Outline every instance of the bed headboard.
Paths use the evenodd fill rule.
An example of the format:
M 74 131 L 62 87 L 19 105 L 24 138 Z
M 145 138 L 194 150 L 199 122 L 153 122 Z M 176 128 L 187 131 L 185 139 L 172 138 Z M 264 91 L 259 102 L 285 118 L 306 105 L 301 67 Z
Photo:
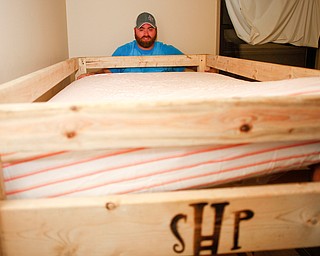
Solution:
M 110 68 L 115 67 L 119 68 L 126 67 L 141 67 L 164 66 L 173 66 L 196 67 L 198 72 L 203 72 L 207 71 L 214 72 L 224 71 L 235 74 L 258 81 L 271 81 L 312 76 L 320 76 L 320 70 L 309 69 L 305 68 L 262 62 L 228 57 L 216 55 L 175 55 L 171 56 L 139 56 L 135 58 L 129 57 L 89 57 L 79 58 L 79 69 L 77 73 L 77 76 L 87 72 L 88 69 L 101 68 Z

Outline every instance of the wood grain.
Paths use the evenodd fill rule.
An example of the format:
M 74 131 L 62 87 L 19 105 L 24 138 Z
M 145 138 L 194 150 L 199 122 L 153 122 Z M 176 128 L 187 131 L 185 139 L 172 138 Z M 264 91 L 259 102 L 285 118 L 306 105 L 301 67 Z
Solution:
M 207 65 L 212 68 L 220 70 L 239 75 L 244 77 L 253 79 L 259 81 L 271 81 L 303 77 L 318 76 L 320 77 L 320 70 L 311 69 L 277 64 L 241 59 L 222 56 L 207 55 Z
M 0 103 L 11 103 L 32 102 L 37 99 L 45 93 L 67 77 L 72 74 L 76 71 L 78 67 L 78 63 L 76 59 L 71 59 L 64 61 L 40 70 L 29 74 L 20 78 L 16 79 L 0 85 Z
M 198 67 L 198 71 L 204 71 L 206 66 L 206 55 L 167 55 L 163 56 L 134 56 L 136 57 L 128 56 L 122 56 L 112 57 L 108 56 L 102 57 L 87 57 L 79 58 L 79 69 L 76 76 L 77 77 L 82 74 L 89 72 L 91 68 L 92 69 L 114 68 L 137 67 L 176 67 L 180 66 L 185 67 Z
M 219 240 L 204 242 L 209 245 L 218 241 L 218 253 L 231 253 L 248 251 L 273 250 L 286 248 L 307 247 L 319 245 L 320 229 L 320 204 L 320 187 L 318 182 L 308 184 L 299 184 L 220 189 L 133 195 L 114 196 L 90 198 L 50 199 L 1 201 L 0 205 L 1 209 L 1 221 L 3 248 L 5 255 L 75 255 L 79 256 L 96 255 L 196 255 L 195 240 L 195 231 L 201 225 L 202 236 L 209 236 L 213 234 L 215 209 L 211 205 L 225 203 L 219 235 Z M 176 223 L 180 235 L 184 243 L 184 251 L 178 254 L 173 250 L 175 244 L 178 249 L 182 248 L 180 243 L 172 231 L 173 219 L 181 214 L 186 217 Z M 196 225 L 194 204 L 206 203 L 203 213 L 202 222 Z M 237 233 L 237 240 L 235 240 L 236 213 L 241 213 Z M 254 215 L 246 220 L 243 214 L 247 211 L 251 211 Z
M 204 102 L 155 102 L 136 104 L 66 104 L 44 103 L 22 104 L 9 105 L 4 104 L 0 105 L 0 138 L 2 151 L 29 150 L 37 151 L 41 150 L 88 149 L 151 146 L 161 147 L 166 146 L 178 146 L 239 143 L 246 142 L 253 142 L 307 140 L 320 139 L 320 110 L 319 99 L 307 96 L 287 97 L 241 99 L 237 98 Z
M 4 200 L 0 202 L 1 224 L 1 249 L 3 255 L 136 255 L 196 255 L 201 236 L 195 235 L 201 226 L 201 235 L 210 237 L 217 226 L 220 239 L 212 241 L 219 253 L 230 253 L 235 252 L 319 246 L 320 228 L 319 183 L 279 185 L 240 188 L 216 189 L 208 190 L 87 198 L 42 199 L 36 200 Z M 92 68 L 144 66 L 196 66 L 199 71 L 205 71 L 209 67 L 230 72 L 261 81 L 266 81 L 308 76 L 320 76 L 320 71 L 209 55 L 182 56 L 158 56 L 135 58 L 120 57 L 84 58 L 71 59 L 4 84 L 0 86 L 0 152 L 26 151 L 77 150 L 107 148 L 153 146 L 179 146 L 249 142 L 306 140 L 320 139 L 320 96 L 275 97 L 239 98 L 192 102 L 149 102 L 133 104 L 76 104 L 30 103 L 68 76 L 79 70 L 78 74 Z M 218 204 L 225 204 L 221 224 L 213 225 Z M 195 218 L 201 204 L 204 208 L 202 223 L 197 223 L 201 218 Z M 182 235 L 180 241 L 171 229 L 173 225 L 176 229 L 176 233 Z M 173 249 L 184 250 L 178 254 Z M 210 241 L 203 242 L 210 247 Z

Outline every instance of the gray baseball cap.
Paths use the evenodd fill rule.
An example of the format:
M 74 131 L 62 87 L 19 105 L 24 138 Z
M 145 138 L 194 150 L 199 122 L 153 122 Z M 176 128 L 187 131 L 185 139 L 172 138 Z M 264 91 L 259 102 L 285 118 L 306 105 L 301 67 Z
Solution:
M 156 23 L 155 19 L 152 14 L 145 12 L 142 13 L 138 15 L 140 16 L 137 17 L 136 24 L 136 28 L 139 28 L 145 24 L 149 24 L 153 27 L 156 28 Z

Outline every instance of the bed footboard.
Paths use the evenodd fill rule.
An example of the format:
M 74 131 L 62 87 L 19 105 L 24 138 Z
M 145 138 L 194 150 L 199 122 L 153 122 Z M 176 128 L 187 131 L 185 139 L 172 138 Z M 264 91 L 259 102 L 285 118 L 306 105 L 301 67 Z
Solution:
M 8 255 L 84 255 L 204 255 L 213 255 L 224 253 L 233 253 L 253 251 L 303 247 L 318 246 L 320 234 L 320 188 L 319 183 L 299 184 L 205 190 L 151 194 L 127 195 L 96 198 L 87 198 L 5 201 L 1 202 L 1 227 L 3 254 Z

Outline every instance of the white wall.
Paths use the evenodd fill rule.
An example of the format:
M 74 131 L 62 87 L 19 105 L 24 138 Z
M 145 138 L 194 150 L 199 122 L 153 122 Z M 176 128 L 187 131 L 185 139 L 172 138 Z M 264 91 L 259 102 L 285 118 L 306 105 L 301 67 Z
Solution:
M 1 67 L 0 72 L 0 84 L 50 65 L 68 58 L 67 24 L 66 23 L 66 7 L 65 0 L 0 0 L 0 35 L 1 39 L 0 48 Z
M 120 0 L 66 0 L 67 6 L 67 17 L 68 29 L 69 51 L 70 57 L 111 55 L 115 49 L 119 46 L 134 39 L 133 29 L 135 25 L 135 21 L 138 14 L 144 11 L 154 14 L 158 28 L 158 40 L 175 46 L 187 54 L 217 53 L 217 12 L 218 0 Z

